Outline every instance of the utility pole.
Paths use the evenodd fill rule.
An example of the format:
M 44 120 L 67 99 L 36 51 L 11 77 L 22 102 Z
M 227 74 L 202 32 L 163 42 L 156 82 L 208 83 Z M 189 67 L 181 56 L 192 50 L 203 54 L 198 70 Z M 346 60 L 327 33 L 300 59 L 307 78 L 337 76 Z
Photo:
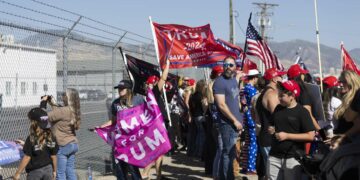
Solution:
M 230 38 L 229 42 L 233 44 L 235 44 L 235 36 L 234 21 L 233 9 L 232 0 L 229 0 L 229 29 L 230 31 L 229 36 L 230 36 L 229 40 Z
M 268 9 L 279 6 L 278 4 L 262 3 L 251 3 L 257 6 L 260 10 L 260 12 L 257 12 L 256 15 L 259 16 L 258 24 L 260 28 L 260 34 L 264 41 L 265 42 L 272 38 L 268 36 L 266 36 L 265 32 L 266 28 L 269 28 L 271 24 L 270 18 L 273 14 L 272 12 L 268 12 Z M 264 64 L 260 62 L 261 70 L 263 73 L 265 69 L 264 67 Z

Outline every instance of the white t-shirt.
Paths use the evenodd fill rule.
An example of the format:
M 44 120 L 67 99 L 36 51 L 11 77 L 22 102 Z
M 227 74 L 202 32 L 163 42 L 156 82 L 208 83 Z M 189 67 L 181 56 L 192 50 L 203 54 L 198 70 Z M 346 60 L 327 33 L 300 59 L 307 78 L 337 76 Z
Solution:
M 331 121 L 333 120 L 333 116 L 336 109 L 342 104 L 341 100 L 335 97 L 332 97 L 329 104 L 328 105 L 326 111 L 326 119 L 327 121 Z

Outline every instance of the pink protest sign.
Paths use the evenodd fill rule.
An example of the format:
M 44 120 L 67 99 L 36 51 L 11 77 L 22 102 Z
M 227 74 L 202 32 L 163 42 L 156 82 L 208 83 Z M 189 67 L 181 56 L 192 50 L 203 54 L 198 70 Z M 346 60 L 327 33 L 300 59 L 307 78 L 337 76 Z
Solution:
M 145 103 L 135 107 L 124 110 L 118 112 L 116 124 L 102 128 L 95 128 L 97 133 L 104 141 L 113 146 L 115 158 L 139 167 L 145 167 L 156 159 L 170 150 L 171 146 L 163 120 L 163 118 L 154 96 L 151 90 L 148 91 Z

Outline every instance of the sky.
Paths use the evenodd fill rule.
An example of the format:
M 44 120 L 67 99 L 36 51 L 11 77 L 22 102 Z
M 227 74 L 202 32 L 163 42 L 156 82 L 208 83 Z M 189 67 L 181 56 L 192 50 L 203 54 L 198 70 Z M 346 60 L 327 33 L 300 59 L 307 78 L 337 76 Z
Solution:
M 180 24 L 190 26 L 200 26 L 209 23 L 215 36 L 229 41 L 229 0 L 179 0 L 175 1 L 171 0 L 36 0 L 71 11 L 107 24 L 121 28 L 147 37 L 152 38 L 148 17 L 151 16 L 153 21 L 162 24 Z M 233 7 L 236 12 L 235 31 L 235 41 L 242 44 L 245 40 L 245 32 L 249 15 L 252 11 L 254 25 L 256 25 L 257 20 L 256 12 L 260 12 L 252 2 L 271 3 L 280 5 L 269 10 L 274 14 L 271 18 L 271 28 L 267 30 L 267 35 L 273 38 L 269 41 L 281 42 L 299 39 L 316 42 L 314 0 L 266 0 L 268 1 L 233 0 Z M 320 42 L 331 47 L 340 48 L 340 42 L 343 41 L 346 49 L 350 50 L 356 48 L 360 48 L 360 0 L 317 0 L 319 24 Z M 48 12 L 54 11 L 54 14 L 61 17 L 67 15 L 60 11 L 55 12 L 53 9 L 39 5 L 30 0 L 3 0 L 9 2 L 41 11 Z M 21 12 L 26 10 L 21 10 L 11 7 L 6 7 L 4 3 L 0 3 L 0 11 Z M 73 16 L 70 19 L 76 20 L 77 18 Z

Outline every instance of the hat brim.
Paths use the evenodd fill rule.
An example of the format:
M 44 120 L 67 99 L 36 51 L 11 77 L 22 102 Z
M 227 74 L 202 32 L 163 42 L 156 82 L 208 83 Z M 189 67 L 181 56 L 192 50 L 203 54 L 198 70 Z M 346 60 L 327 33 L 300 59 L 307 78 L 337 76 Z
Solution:
M 125 86 L 115 86 L 114 89 L 124 89 L 128 87 Z
M 287 72 L 282 71 L 278 71 L 280 72 L 277 72 L 277 76 L 282 76 L 287 74 Z
M 309 71 L 304 69 L 300 72 L 303 74 L 308 74 L 309 72 Z
M 248 74 L 244 76 L 250 77 L 257 76 L 261 76 L 261 73 L 256 73 L 258 74 Z

